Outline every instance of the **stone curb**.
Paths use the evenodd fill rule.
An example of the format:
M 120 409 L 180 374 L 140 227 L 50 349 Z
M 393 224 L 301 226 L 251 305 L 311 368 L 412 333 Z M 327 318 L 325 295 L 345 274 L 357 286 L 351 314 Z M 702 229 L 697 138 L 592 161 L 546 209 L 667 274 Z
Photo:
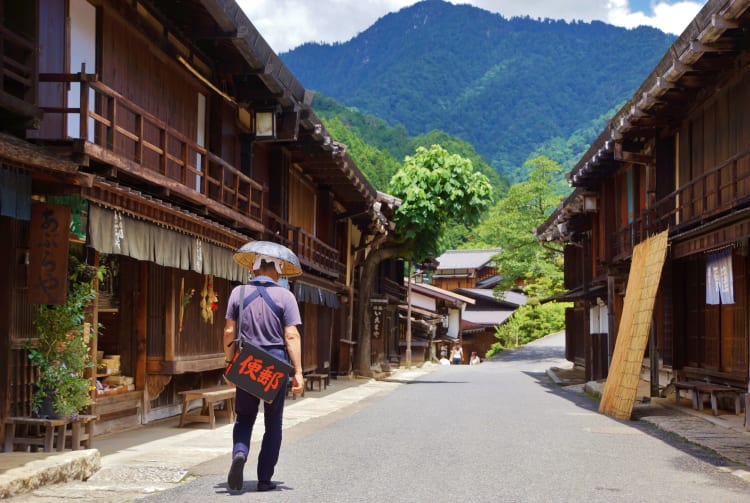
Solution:
M 95 449 L 53 453 L 46 457 L 40 459 L 36 454 L 24 453 L 0 453 L 8 463 L 18 466 L 0 473 L 0 500 L 13 496 L 32 491 L 42 486 L 73 480 L 86 480 L 99 470 L 101 466 L 101 459 L 99 451 Z

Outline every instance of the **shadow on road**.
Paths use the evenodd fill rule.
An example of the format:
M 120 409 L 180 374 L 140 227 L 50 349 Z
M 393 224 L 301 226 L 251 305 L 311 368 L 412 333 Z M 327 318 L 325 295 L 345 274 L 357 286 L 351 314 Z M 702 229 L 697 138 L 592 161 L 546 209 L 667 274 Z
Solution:
M 738 465 L 715 452 L 662 429 L 650 423 L 640 421 L 641 417 L 661 415 L 675 415 L 674 411 L 661 407 L 651 405 L 648 401 L 638 400 L 634 405 L 631 420 L 610 419 L 620 424 L 636 429 L 645 434 L 658 439 L 686 454 L 717 467 L 729 467 Z M 546 372 L 527 371 L 523 373 L 532 378 L 548 392 L 574 403 L 577 407 L 593 413 L 599 414 L 599 401 L 596 397 L 583 393 L 583 385 L 561 386 L 552 381 Z
M 453 381 L 441 380 L 405 380 L 394 378 L 387 378 L 380 381 L 385 382 L 404 384 L 468 384 L 468 381 Z

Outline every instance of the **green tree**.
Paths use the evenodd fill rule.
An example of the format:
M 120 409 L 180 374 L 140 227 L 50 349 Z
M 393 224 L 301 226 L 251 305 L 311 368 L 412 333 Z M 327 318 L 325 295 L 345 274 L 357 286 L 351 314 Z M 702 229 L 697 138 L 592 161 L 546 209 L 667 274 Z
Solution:
M 561 199 L 554 191 L 554 181 L 561 169 L 559 165 L 542 155 L 526 162 L 529 175 L 528 181 L 512 185 L 506 196 L 495 205 L 481 224 L 475 227 L 470 240 L 464 247 L 471 248 L 502 248 L 502 253 L 494 257 L 503 278 L 498 286 L 498 290 L 507 290 L 518 285 L 530 296 L 544 297 L 563 290 L 562 254 L 558 251 L 541 246 L 533 232 L 552 212 Z
M 495 337 L 499 340 L 492 345 L 485 357 L 490 357 L 506 348 L 517 347 L 560 330 L 564 329 L 564 319 L 567 303 L 540 303 L 538 298 L 531 298 L 527 304 L 518 308 L 504 324 L 496 328 Z
M 368 254 L 362 268 L 360 284 L 360 298 L 357 315 L 360 338 L 355 366 L 360 375 L 370 375 L 371 342 L 368 310 L 370 293 L 373 289 L 378 265 L 385 260 L 400 257 L 409 260 L 420 261 L 435 253 L 439 239 L 450 226 L 457 225 L 473 226 L 492 201 L 492 189 L 487 177 L 473 170 L 471 161 L 455 154 L 451 154 L 439 145 L 434 145 L 429 148 L 419 147 L 413 156 L 407 156 L 402 169 L 396 173 L 390 183 L 392 195 L 402 201 L 394 215 L 395 229 L 388 241 Z

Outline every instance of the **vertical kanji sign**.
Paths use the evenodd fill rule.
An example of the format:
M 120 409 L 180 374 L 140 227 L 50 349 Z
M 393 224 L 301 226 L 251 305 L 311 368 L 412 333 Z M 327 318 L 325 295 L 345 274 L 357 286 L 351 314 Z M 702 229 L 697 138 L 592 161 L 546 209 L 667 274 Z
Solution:
M 68 244 L 70 230 L 71 209 L 68 205 L 46 204 L 32 204 L 29 251 L 28 286 L 29 303 L 34 304 L 45 304 L 56 305 L 65 303 L 67 294 Z

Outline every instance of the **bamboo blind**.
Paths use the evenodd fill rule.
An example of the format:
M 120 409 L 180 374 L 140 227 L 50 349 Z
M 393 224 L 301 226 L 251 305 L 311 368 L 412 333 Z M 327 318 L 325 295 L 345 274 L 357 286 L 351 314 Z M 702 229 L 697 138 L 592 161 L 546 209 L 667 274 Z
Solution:
M 624 306 L 619 328 L 612 361 L 599 408 L 600 412 L 619 419 L 630 419 L 640 377 L 640 373 L 651 326 L 654 306 L 666 253 L 668 229 L 636 245 L 634 250 L 626 292 Z

